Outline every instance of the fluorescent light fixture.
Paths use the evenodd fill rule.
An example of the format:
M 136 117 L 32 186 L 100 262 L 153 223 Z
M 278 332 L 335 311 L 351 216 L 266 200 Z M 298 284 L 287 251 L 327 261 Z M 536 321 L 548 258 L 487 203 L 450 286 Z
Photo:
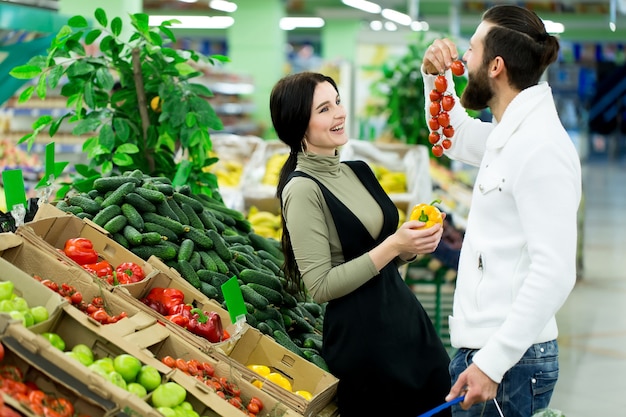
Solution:
M 170 20 L 177 20 L 181 23 L 173 23 L 170 27 L 175 28 L 206 29 L 224 29 L 234 25 L 234 19 L 229 16 L 177 16 L 157 15 L 149 16 L 149 26 L 159 26 L 162 22 Z
M 296 28 L 319 28 L 324 26 L 325 22 L 322 18 L 316 17 L 282 17 L 280 21 L 279 25 L 282 30 L 292 30 Z
M 383 17 L 389 20 L 394 22 L 405 26 L 409 26 L 412 22 L 412 18 L 406 14 L 396 11 L 392 9 L 383 9 L 381 13 Z
M 382 22 L 378 20 L 375 20 L 370 22 L 370 29 L 374 31 L 379 31 L 383 29 L 383 24 Z
M 230 13 L 234 12 L 237 10 L 237 6 L 238 5 L 233 2 L 228 1 L 224 0 L 210 0 L 209 3 L 209 7 L 212 9 Z
M 396 31 L 398 28 L 396 24 L 390 21 L 386 21 L 384 24 L 384 28 L 388 31 Z
M 382 8 L 377 4 L 369 1 L 363 0 L 342 0 L 342 3 L 348 6 L 370 13 L 377 14 L 381 12 Z
M 195 3 L 198 1 L 196 0 L 179 0 L 180 2 L 189 3 Z
M 427 22 L 423 21 L 413 21 L 410 26 L 413 31 L 428 31 L 429 29 L 429 25 Z
M 549 20 L 543 20 L 546 32 L 553 34 L 558 34 L 563 33 L 565 29 L 563 24 L 558 22 L 556 22 Z
M 616 30 L 616 26 L 615 22 L 611 21 L 609 24 L 609 29 L 612 31 L 610 32 L 615 32 Z

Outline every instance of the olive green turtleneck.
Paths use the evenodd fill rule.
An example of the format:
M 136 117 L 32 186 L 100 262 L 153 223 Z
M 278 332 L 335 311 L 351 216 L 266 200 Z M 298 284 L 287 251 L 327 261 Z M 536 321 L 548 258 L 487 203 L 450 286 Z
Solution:
M 302 177 L 294 177 L 285 187 L 282 194 L 283 200 L 282 212 L 285 217 L 297 263 L 304 283 L 312 297 L 318 302 L 325 302 L 345 295 L 353 291 L 379 273 L 367 253 L 349 262 L 345 262 L 340 242 L 331 213 L 317 184 L 309 179 Z M 339 154 L 330 157 L 326 156 L 298 153 L 297 170 L 307 173 L 318 180 L 357 216 L 373 237 L 377 237 L 383 225 L 382 210 L 368 191 L 349 167 L 340 163 Z

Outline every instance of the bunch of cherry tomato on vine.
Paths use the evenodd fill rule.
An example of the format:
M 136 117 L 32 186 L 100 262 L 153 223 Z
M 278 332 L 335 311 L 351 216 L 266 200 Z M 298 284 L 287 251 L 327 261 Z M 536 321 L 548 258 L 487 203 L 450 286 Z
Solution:
M 451 138 L 454 136 L 454 129 L 450 122 L 449 111 L 455 106 L 455 100 L 452 94 L 448 90 L 448 83 L 446 77 L 440 74 L 436 78 L 434 84 L 435 88 L 430 91 L 429 96 L 431 103 L 429 108 L 430 118 L 428 121 L 430 132 L 428 139 L 432 147 L 432 153 L 437 157 L 441 157 L 445 149 L 449 149 L 452 144 Z M 463 63 L 459 60 L 452 62 L 450 69 L 455 76 L 460 76 L 464 74 L 465 70 Z

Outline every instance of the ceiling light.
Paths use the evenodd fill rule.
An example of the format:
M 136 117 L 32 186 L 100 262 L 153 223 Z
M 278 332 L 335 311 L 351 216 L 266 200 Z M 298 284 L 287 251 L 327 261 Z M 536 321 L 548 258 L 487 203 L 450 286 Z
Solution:
M 237 9 L 237 5 L 233 2 L 228 1 L 224 0 L 211 0 L 209 3 L 209 7 L 212 9 L 230 13 L 235 12 Z
M 550 33 L 551 34 L 559 34 L 564 32 L 564 26 L 562 23 L 556 22 L 549 20 L 545 20 L 543 21 L 545 28 L 546 32 Z
M 343 3 L 348 6 L 370 13 L 376 14 L 381 12 L 381 6 L 375 3 L 369 1 L 363 0 L 342 0 L 342 4 Z
M 323 19 L 318 17 L 282 17 L 280 21 L 279 25 L 282 30 L 292 30 L 296 28 L 318 28 L 323 27 L 325 23 Z
M 381 21 L 377 20 L 375 20 L 370 22 L 370 29 L 374 31 L 379 31 L 383 29 L 383 25 Z
M 165 21 L 172 20 L 176 20 L 181 23 L 172 23 L 171 27 L 174 28 L 209 29 L 224 29 L 234 25 L 234 19 L 229 16 L 175 16 L 153 15 L 149 17 L 149 26 L 157 26 Z
M 427 22 L 423 21 L 413 21 L 410 26 L 413 31 L 428 31 L 429 29 L 429 25 Z
M 406 14 L 390 9 L 383 9 L 381 13 L 383 17 L 394 22 L 405 26 L 409 26 L 412 22 L 412 18 Z
M 198 1 L 196 0 L 179 0 L 180 2 L 189 3 L 195 3 Z
M 386 21 L 384 24 L 385 29 L 389 31 L 395 31 L 398 29 L 396 24 L 390 21 Z

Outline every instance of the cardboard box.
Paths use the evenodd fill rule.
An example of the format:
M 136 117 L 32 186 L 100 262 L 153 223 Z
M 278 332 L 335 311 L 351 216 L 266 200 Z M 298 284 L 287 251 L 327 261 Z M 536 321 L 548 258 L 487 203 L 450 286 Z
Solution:
M 251 382 L 260 379 L 259 375 L 250 370 L 246 366 L 252 364 L 268 366 L 274 371 L 283 375 L 291 382 L 293 391 L 300 390 L 306 390 L 312 394 L 313 398 L 310 402 L 299 396 L 282 388 L 270 381 L 264 381 L 262 389 L 297 412 L 307 417 L 316 416 L 318 412 L 328 405 L 334 398 L 339 380 L 331 374 L 285 348 L 272 339 L 254 328 L 250 328 L 241 337 L 226 358 L 220 352 L 214 352 L 215 357 L 222 361 L 231 360 L 230 364 L 241 372 L 243 378 Z
M 134 262 L 143 267 L 146 278 L 139 283 L 123 285 L 131 291 L 139 292 L 155 273 L 153 266 L 134 254 L 112 239 L 104 229 L 87 219 L 81 219 L 73 215 L 64 212 L 49 204 L 43 204 L 39 209 L 33 221 L 17 228 L 16 234 L 23 236 L 28 239 L 34 244 L 38 244 L 41 248 L 53 253 L 68 263 L 78 265 L 63 253 L 64 244 L 68 239 L 80 237 L 89 239 L 93 245 L 100 258 L 108 261 L 114 269 L 123 262 Z M 98 281 L 110 291 L 113 287 L 105 281 L 93 275 L 93 279 Z M 38 236 L 42 241 L 38 242 L 34 236 Z

